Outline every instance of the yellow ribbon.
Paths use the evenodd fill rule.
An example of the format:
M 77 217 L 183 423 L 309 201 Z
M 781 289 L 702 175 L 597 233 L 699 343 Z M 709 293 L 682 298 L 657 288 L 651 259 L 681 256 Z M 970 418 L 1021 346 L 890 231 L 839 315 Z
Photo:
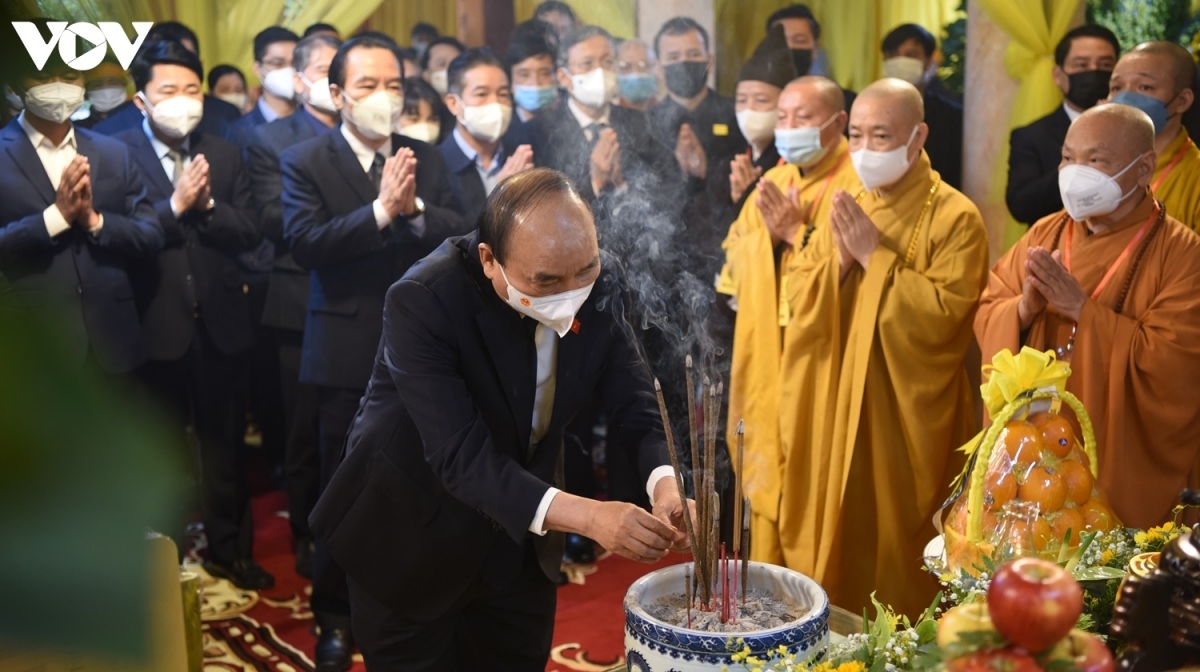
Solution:
M 1060 394 L 1065 390 L 1067 380 L 1071 372 L 1068 364 L 1058 361 L 1053 351 L 1043 352 L 1025 346 L 1015 357 L 1008 348 L 994 355 L 991 365 L 982 367 L 987 380 L 981 387 L 983 402 L 990 415 L 995 416 L 1010 403 L 1027 393 L 1039 390 L 1053 391 Z

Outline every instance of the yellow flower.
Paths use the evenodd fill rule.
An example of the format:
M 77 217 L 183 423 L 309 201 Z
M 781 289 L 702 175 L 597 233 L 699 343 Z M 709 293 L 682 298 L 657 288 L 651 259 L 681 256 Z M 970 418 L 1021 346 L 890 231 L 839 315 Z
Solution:
M 1169 521 L 1159 527 L 1160 528 L 1154 528 L 1165 533 L 1169 533 L 1175 529 L 1175 525 L 1173 521 Z
M 1139 546 L 1145 546 L 1148 542 L 1148 536 L 1146 532 L 1137 532 L 1134 537 L 1135 543 Z
M 786 645 L 779 645 L 776 650 L 776 654 L 781 657 L 786 656 L 788 652 L 788 649 Z
M 1100 557 L 1099 562 L 1100 565 L 1106 565 L 1110 563 L 1115 557 L 1115 552 L 1111 549 L 1107 549 L 1103 551 Z
M 827 661 L 825 661 L 812 668 L 811 667 L 811 672 L 834 672 L 834 669 L 831 663 Z
M 859 661 L 850 661 L 840 665 L 835 672 L 865 672 L 865 666 Z

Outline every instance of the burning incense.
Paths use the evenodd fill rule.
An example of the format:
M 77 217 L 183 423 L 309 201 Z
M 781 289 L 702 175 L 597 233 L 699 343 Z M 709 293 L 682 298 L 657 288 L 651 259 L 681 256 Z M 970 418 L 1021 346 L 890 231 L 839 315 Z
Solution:
M 744 419 L 739 421 L 736 432 L 737 440 L 736 458 L 734 462 L 736 466 L 735 470 L 734 515 L 735 526 L 733 532 L 733 550 L 736 555 L 741 547 L 741 540 L 740 529 L 742 521 L 743 475 L 744 439 Z
M 677 452 L 660 382 L 656 378 L 654 384 L 662 422 L 664 428 L 668 450 L 676 482 L 678 493 L 681 500 L 686 530 L 693 542 L 693 559 L 694 557 L 694 545 L 695 539 L 682 471 L 681 471 Z

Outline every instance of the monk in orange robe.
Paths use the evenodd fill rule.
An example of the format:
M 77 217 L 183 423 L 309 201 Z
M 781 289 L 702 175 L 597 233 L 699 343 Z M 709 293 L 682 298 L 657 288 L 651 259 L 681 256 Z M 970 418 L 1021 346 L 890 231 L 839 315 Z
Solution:
M 795 279 L 787 289 L 792 322 L 785 333 L 785 365 L 796 373 L 782 389 L 780 404 L 783 471 L 778 533 L 786 565 L 819 580 L 835 604 L 858 614 L 872 595 L 913 617 L 927 607 L 938 586 L 922 567 L 923 546 L 936 535 L 931 520 L 961 463 L 953 454 L 978 428 L 964 360 L 972 339 L 971 320 L 986 279 L 988 248 L 983 220 L 974 204 L 933 172 L 923 147 L 930 131 L 923 121 L 923 101 L 917 89 L 902 80 L 884 79 L 869 86 L 856 99 L 849 118 L 851 160 L 866 192 L 835 191 L 830 221 L 817 227 L 808 246 L 798 255 Z
M 1170 215 L 1194 230 L 1200 231 L 1200 151 L 1182 123 L 1181 117 L 1195 102 L 1194 84 L 1196 67 L 1191 54 L 1179 44 L 1163 41 L 1141 43 L 1121 57 L 1113 71 L 1110 83 L 1110 101 L 1134 106 L 1147 112 L 1155 126 L 1156 135 L 1154 149 L 1158 157 L 1154 176 L 1150 184 L 1157 198 L 1166 205 Z
M 1122 523 L 1143 529 L 1166 521 L 1200 449 L 1200 404 L 1196 400 L 1196 385 L 1200 377 L 1200 237 L 1173 217 L 1149 188 L 1156 168 L 1154 128 L 1149 116 L 1134 107 L 1106 104 L 1085 112 L 1071 125 L 1064 144 L 1060 180 L 1066 211 L 1043 218 L 994 266 L 974 324 L 985 362 L 1004 347 L 1016 352 L 1023 344 L 1039 350 L 1056 350 L 1072 364 L 1067 389 L 1080 398 L 1095 424 L 1101 486 Z

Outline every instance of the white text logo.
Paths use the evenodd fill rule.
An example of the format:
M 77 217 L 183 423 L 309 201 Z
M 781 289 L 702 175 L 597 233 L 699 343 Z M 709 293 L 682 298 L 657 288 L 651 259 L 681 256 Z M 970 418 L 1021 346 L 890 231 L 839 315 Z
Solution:
M 56 45 L 63 61 L 75 70 L 84 71 L 94 68 L 102 62 L 110 47 L 122 68 L 127 70 L 153 24 L 149 22 L 132 22 L 137 38 L 131 42 L 118 22 L 101 22 L 97 24 L 78 22 L 69 25 L 65 22 L 49 22 L 45 24 L 50 32 L 50 41 L 45 41 L 35 23 L 26 21 L 13 22 L 14 28 L 38 69 L 42 69 Z M 82 54 L 77 54 L 77 38 L 81 38 L 94 46 Z

